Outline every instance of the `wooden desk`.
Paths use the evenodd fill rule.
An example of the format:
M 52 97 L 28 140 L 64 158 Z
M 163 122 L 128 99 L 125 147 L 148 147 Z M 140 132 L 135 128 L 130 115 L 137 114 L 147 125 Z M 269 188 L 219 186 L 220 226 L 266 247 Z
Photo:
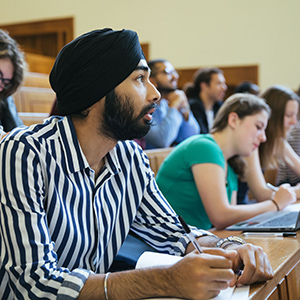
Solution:
M 241 232 L 220 231 L 212 230 L 213 233 L 220 237 L 224 237 L 232 235 L 236 235 L 239 236 L 248 242 L 262 247 L 267 254 L 274 272 L 274 278 L 264 283 L 253 284 L 250 289 L 250 295 L 249 299 L 254 300 L 261 300 L 265 299 L 274 300 L 293 300 L 300 299 L 300 233 L 299 231 L 296 238 L 270 237 L 244 237 Z

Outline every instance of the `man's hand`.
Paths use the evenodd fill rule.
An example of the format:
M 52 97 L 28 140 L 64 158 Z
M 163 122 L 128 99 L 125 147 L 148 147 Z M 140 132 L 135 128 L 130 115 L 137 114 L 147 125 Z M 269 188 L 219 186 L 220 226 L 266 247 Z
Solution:
M 233 259 L 233 269 L 237 274 L 239 270 L 243 270 L 242 275 L 238 277 L 236 284 L 238 285 L 251 284 L 255 282 L 260 282 L 268 280 L 273 278 L 273 271 L 269 261 L 266 254 L 261 247 L 252 245 L 247 243 L 242 245 L 230 244 L 225 250 L 236 250 L 237 254 Z M 231 282 L 231 286 L 233 285 Z
M 177 297 L 182 297 L 190 299 L 205 299 L 215 297 L 223 290 L 229 287 L 230 283 L 235 281 L 235 275 L 232 269 L 232 261 L 237 254 L 237 251 L 223 251 L 219 249 L 210 249 L 204 251 L 210 253 L 216 252 L 217 255 L 202 253 L 200 255 L 194 252 L 187 255 L 177 263 L 167 268 L 168 275 L 164 278 L 169 281 L 166 283 L 171 285 L 173 292 L 171 294 Z
M 167 97 L 166 97 L 169 102 L 169 107 L 173 107 L 177 109 L 183 116 L 186 121 L 188 120 L 189 116 L 190 109 L 189 105 L 188 100 L 185 94 L 182 90 L 176 90 L 171 92 L 170 92 Z

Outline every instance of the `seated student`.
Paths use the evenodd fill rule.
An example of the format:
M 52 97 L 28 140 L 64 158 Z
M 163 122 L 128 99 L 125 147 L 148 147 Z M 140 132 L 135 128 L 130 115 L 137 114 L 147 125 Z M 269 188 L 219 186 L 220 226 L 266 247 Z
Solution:
M 259 86 L 250 81 L 244 81 L 241 83 L 235 88 L 234 93 L 247 93 L 252 94 L 258 96 L 260 92 L 260 90 Z
M 289 183 L 293 186 L 300 183 L 300 178 L 299 174 L 297 174 L 291 169 L 283 162 L 281 161 L 278 167 L 276 180 L 276 184 L 279 185 L 285 182 Z M 298 122 L 290 131 L 287 136 L 287 140 L 296 154 L 300 157 L 300 121 L 298 121 Z M 297 92 L 297 95 L 300 96 L 300 86 Z M 299 113 L 300 115 L 300 110 Z
M 236 278 L 234 272 L 244 268 L 243 274 L 237 279 L 237 284 L 248 284 L 273 278 L 272 269 L 266 255 L 261 248 L 238 241 L 228 241 L 220 239 L 208 232 L 195 228 L 193 232 L 206 253 L 199 255 L 193 248 L 174 211 L 158 189 L 146 155 L 136 143 L 128 140 L 144 136 L 151 125 L 151 117 L 160 94 L 149 80 L 150 73 L 136 33 L 129 30 L 114 31 L 107 28 L 86 33 L 64 46 L 58 55 L 50 75 L 50 83 L 57 96 L 58 109 L 66 117 L 54 116 L 49 118 L 42 124 L 16 129 L 4 138 L 0 144 L 0 173 L 7 176 L 0 176 L 0 203 L 1 207 L 0 228 L 0 299 L 7 299 L 138 299 L 158 297 L 173 297 L 195 299 L 205 299 L 215 296 L 223 289 L 235 284 Z M 107 272 L 130 230 L 158 251 L 184 257 L 177 263 L 171 266 L 149 268 L 111 273 Z M 227 249 L 215 249 L 216 245 Z
M 263 174 L 263 170 L 272 169 L 276 169 L 280 161 L 282 161 L 300 177 L 300 158 L 287 141 L 286 138 L 289 131 L 298 121 L 297 120 L 299 109 L 299 97 L 291 89 L 278 85 L 274 85 L 267 89 L 261 96 L 271 108 L 272 112 L 266 131 L 267 141 L 254 151 L 250 157 L 246 158 L 247 162 L 247 169 L 245 179 L 255 200 L 259 201 L 263 201 L 274 197 L 274 192 L 268 188 Z M 300 185 L 292 188 L 296 193 L 298 198 L 300 198 Z M 275 198 L 277 193 L 276 191 Z
M 19 118 L 17 110 L 12 95 L 17 89 L 23 81 L 25 65 L 24 56 L 15 40 L 12 39 L 7 33 L 0 29 L 0 129 L 5 132 L 11 131 L 14 128 L 23 124 L 22 120 Z
M 295 193 L 282 186 L 275 195 L 275 199 L 252 205 L 236 205 L 237 177 L 244 175 L 245 164 L 242 157 L 248 156 L 262 143 L 266 141 L 265 130 L 267 125 L 270 109 L 263 99 L 249 94 L 234 94 L 224 102 L 217 114 L 210 134 L 198 135 L 185 140 L 172 151 L 162 164 L 157 175 L 157 184 L 176 212 L 181 215 L 192 225 L 207 229 L 214 226 L 218 229 L 222 229 L 237 222 L 242 221 L 266 211 L 273 211 L 277 209 L 277 205 L 281 208 L 296 201 Z
M 288 183 L 293 186 L 294 186 L 300 183 L 300 176 L 298 172 L 298 174 L 291 168 L 286 164 L 283 162 L 281 162 L 278 167 L 276 179 L 276 184 L 279 185 L 283 183 Z M 300 122 L 298 122 L 291 130 L 287 137 L 287 140 L 290 145 L 297 155 L 300 157 Z
M 247 93 L 252 94 L 258 96 L 260 91 L 260 90 L 259 86 L 250 81 L 244 81 L 241 83 L 235 88 L 234 93 Z M 246 182 L 242 182 L 239 178 L 238 183 L 237 202 L 237 204 L 247 204 L 249 200 L 248 197 L 248 186 Z
M 212 126 L 214 117 L 223 103 L 224 96 L 227 89 L 227 85 L 226 85 L 222 70 L 218 68 L 204 68 L 196 71 L 194 75 L 193 83 L 186 85 L 187 86 L 185 90 L 192 111 L 196 119 L 199 124 L 201 133 L 208 133 Z
M 147 62 L 151 71 L 150 80 L 161 94 L 161 98 L 157 104 L 157 108 L 152 116 L 153 120 L 153 125 L 148 133 L 145 137 L 146 145 L 146 149 L 159 148 L 163 148 L 172 146 L 178 144 L 188 137 L 200 133 L 200 128 L 190 109 L 187 98 L 184 92 L 178 89 L 178 82 L 179 76 L 171 63 L 163 59 L 158 59 Z

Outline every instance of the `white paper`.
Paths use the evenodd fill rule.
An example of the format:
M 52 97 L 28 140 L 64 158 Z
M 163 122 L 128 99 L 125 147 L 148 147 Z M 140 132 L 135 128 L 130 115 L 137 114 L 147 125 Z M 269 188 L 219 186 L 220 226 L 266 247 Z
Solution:
M 159 253 L 145 251 L 139 258 L 136 265 L 136 269 L 158 266 L 175 264 L 177 262 L 182 259 L 182 257 Z
M 247 300 L 249 297 L 249 293 L 250 287 L 249 285 L 245 285 L 245 286 L 235 288 L 231 298 L 229 299 L 234 300 Z
M 290 211 L 299 211 L 300 209 L 300 203 L 294 203 L 296 204 L 292 204 L 288 205 L 283 209 L 281 210 Z
M 137 262 L 136 267 L 137 269 L 142 268 L 174 264 L 179 261 L 182 257 L 175 256 L 164 254 L 152 252 L 144 252 L 140 257 Z M 244 286 L 240 287 L 236 287 L 228 288 L 226 290 L 222 290 L 217 297 L 212 298 L 209 300 L 244 300 L 248 299 L 249 295 L 250 286 Z M 155 300 L 164 300 L 167 298 L 155 298 Z M 168 300 L 181 300 L 176 298 L 168 298 Z M 150 298 L 152 299 L 147 300 L 154 300 L 154 298 Z

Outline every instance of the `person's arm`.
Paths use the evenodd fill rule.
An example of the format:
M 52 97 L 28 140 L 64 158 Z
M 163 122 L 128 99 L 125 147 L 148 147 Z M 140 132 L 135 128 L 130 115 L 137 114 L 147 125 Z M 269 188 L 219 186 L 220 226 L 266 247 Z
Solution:
M 212 255 L 204 254 L 200 255 L 193 253 L 185 257 L 174 265 L 166 267 L 155 267 L 123 272 L 119 272 L 110 274 L 107 280 L 107 299 L 140 299 L 152 297 L 170 297 L 194 299 L 205 299 L 217 296 L 221 290 L 226 289 L 235 279 L 231 260 L 236 255 L 233 251 L 227 252 L 219 250 L 214 251 L 218 254 Z M 94 299 L 105 299 L 104 284 L 104 275 L 90 275 L 83 288 L 79 296 L 78 300 L 85 299 L 85 300 Z
M 0 142 L 2 138 L 6 135 L 6 132 L 3 131 L 3 127 L 0 125 Z M 0 123 L 1 124 L 1 123 Z
M 288 197 L 290 186 L 285 184 L 280 187 L 276 193 L 268 187 L 265 180 L 261 167 L 259 157 L 258 150 L 255 150 L 250 157 L 245 157 L 247 164 L 246 177 L 246 181 L 248 185 L 251 192 L 256 200 L 259 202 L 271 199 L 275 200 L 278 204 L 279 201 L 280 203 L 282 198 Z M 296 188 L 291 188 L 296 190 L 296 197 L 299 198 L 300 196 L 300 191 L 297 186 Z M 280 205 L 280 209 L 290 203 L 285 204 L 285 201 L 281 201 L 283 206 Z
M 19 116 L 18 115 L 17 108 L 16 108 L 14 100 L 12 96 L 9 96 L 9 97 L 3 100 L 3 106 L 2 104 L 3 114 L 3 118 L 1 121 L 5 131 L 7 132 L 10 131 L 16 127 L 23 125 L 23 123 Z
M 145 137 L 146 143 L 151 145 L 153 147 L 158 148 L 162 148 L 169 147 L 175 140 L 178 134 L 183 118 L 180 112 L 176 108 L 172 107 L 168 107 L 166 100 L 162 99 L 160 105 L 157 109 L 152 116 L 153 120 L 152 121 L 152 125 L 149 132 Z
M 256 149 L 251 155 L 251 156 L 243 158 L 245 159 L 247 163 L 246 176 L 246 181 L 248 185 L 250 190 L 254 197 L 258 202 L 266 200 L 271 199 L 273 191 L 267 187 L 265 179 L 262 170 L 259 157 L 258 149 Z
M 193 135 L 199 134 L 200 132 L 200 127 L 192 112 L 190 112 L 189 117 L 190 118 L 186 121 L 183 121 L 179 130 L 176 140 L 177 143 L 179 143 L 186 139 L 187 138 Z
M 0 262 L 1 270 L 7 271 L 10 288 L 17 291 L 16 298 L 34 298 L 36 294 L 45 299 L 55 299 L 59 296 L 63 297 L 68 295 L 70 299 L 76 299 L 85 281 L 91 272 L 87 270 L 75 268 L 71 270 L 58 266 L 57 255 L 49 232 L 47 216 L 43 206 L 47 204 L 47 180 L 46 171 L 42 166 L 39 156 L 31 143 L 14 141 L 8 136 L 0 145 L 0 172 L 6 176 L 0 176 L 1 213 L 0 222 L 0 239 L 2 258 Z M 64 227 L 67 224 L 59 224 Z
M 277 209 L 272 200 L 262 202 L 250 205 L 231 205 L 228 200 L 225 181 L 226 175 L 224 169 L 219 165 L 211 163 L 202 163 L 200 164 L 196 164 L 192 166 L 192 170 L 195 182 L 200 196 L 206 212 L 213 225 L 218 229 L 223 229 L 228 226 L 255 216 L 266 211 L 276 211 Z M 288 204 L 296 201 L 295 193 L 289 190 L 285 190 L 282 186 L 278 192 L 276 200 L 275 200 L 281 209 Z
M 284 144 L 284 160 L 286 164 L 294 173 L 298 175 L 299 179 L 300 177 L 300 158 L 287 141 L 285 141 Z M 296 185 L 296 186 L 292 188 L 295 190 L 298 200 L 300 197 L 300 185 Z

